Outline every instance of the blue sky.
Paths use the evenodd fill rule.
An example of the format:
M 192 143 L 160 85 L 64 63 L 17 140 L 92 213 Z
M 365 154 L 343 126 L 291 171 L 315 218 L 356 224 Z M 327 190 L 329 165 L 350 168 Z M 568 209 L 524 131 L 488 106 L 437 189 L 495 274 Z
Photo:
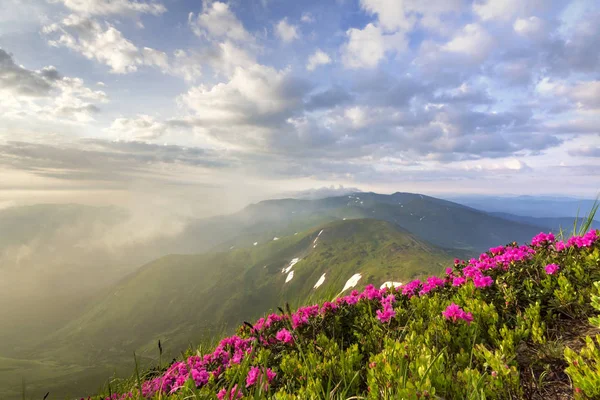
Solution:
M 600 7 L 596 1 L 502 0 L 311 0 L 307 1 L 263 0 L 202 1 L 198 0 L 4 0 L 0 26 L 0 204 L 37 201 L 132 202 L 145 197 L 203 199 L 232 207 L 279 192 L 339 184 L 380 192 L 407 191 L 429 193 L 557 194 L 595 196 L 600 186 Z

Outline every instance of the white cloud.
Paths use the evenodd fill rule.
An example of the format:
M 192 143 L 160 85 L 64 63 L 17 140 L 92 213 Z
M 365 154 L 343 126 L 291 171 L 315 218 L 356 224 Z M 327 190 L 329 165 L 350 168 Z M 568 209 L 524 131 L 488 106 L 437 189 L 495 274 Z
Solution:
M 581 81 L 571 84 L 561 81 L 553 81 L 546 77 L 539 82 L 536 86 L 536 91 L 543 96 L 560 99 L 567 98 L 575 103 L 576 107 L 583 110 L 587 109 L 589 110 L 600 109 L 600 80 Z
M 366 12 L 377 15 L 379 25 L 385 32 L 394 32 L 399 30 L 406 31 L 410 31 L 419 22 L 426 28 L 437 30 L 443 30 L 441 16 L 444 14 L 458 12 L 462 9 L 465 0 L 431 0 L 427 1 L 417 0 L 360 0 L 360 5 Z
M 142 114 L 137 116 L 136 118 L 118 118 L 114 120 L 111 126 L 107 130 L 108 133 L 114 135 L 119 139 L 128 140 L 151 140 L 159 138 L 166 133 L 167 127 L 164 123 L 157 121 L 151 116 Z
M 251 39 L 251 35 L 246 30 L 241 22 L 231 10 L 228 4 L 218 1 L 211 3 L 205 1 L 203 11 L 195 19 L 192 11 L 188 17 L 188 22 L 195 34 L 201 37 L 207 37 L 211 39 L 221 39 L 226 38 L 236 41 L 247 41 Z
M 156 2 L 148 2 L 125 0 L 48 0 L 53 3 L 61 3 L 66 7 L 74 12 L 85 15 L 130 15 L 134 14 L 147 13 L 155 15 L 159 15 L 167 11 L 165 6 Z
M 81 54 L 88 59 L 94 59 L 110 67 L 113 73 L 122 74 L 135 72 L 140 65 L 154 66 L 165 70 L 168 65 L 167 55 L 162 52 L 146 47 L 140 51 L 134 44 L 123 36 L 121 32 L 109 23 L 102 24 L 96 20 L 72 14 L 62 20 L 60 24 L 52 24 L 44 27 L 43 32 L 54 37 L 47 42 L 53 46 L 64 46 Z
M 307 89 L 302 83 L 295 80 L 287 69 L 278 71 L 270 67 L 256 64 L 247 68 L 237 67 L 228 83 L 219 83 L 211 87 L 204 85 L 200 85 L 192 88 L 179 98 L 180 103 L 195 112 L 196 119 L 210 123 L 241 124 L 251 124 L 258 121 L 262 124 L 267 124 L 269 117 L 275 117 L 295 109 L 302 104 L 302 99 Z
M 3 110 L 3 117 L 14 120 L 29 121 L 34 120 L 84 122 L 93 120 L 93 114 L 98 112 L 97 104 L 104 103 L 109 100 L 103 91 L 89 89 L 80 78 L 62 77 L 54 67 L 49 66 L 37 71 L 33 71 L 17 65 L 9 54 L 0 49 L 0 106 Z
M 330 64 L 332 61 L 329 55 L 318 48 L 317 51 L 309 57 L 308 61 L 306 66 L 307 70 L 311 71 L 315 70 L 318 66 Z
M 345 67 L 354 69 L 359 68 L 375 68 L 385 56 L 387 52 L 398 51 L 403 51 L 407 46 L 407 42 L 402 32 L 391 34 L 384 34 L 380 28 L 370 23 L 363 30 L 352 28 L 346 32 L 349 41 L 342 47 L 342 60 Z
M 301 17 L 301 22 L 306 23 L 314 23 L 315 21 L 315 19 L 313 15 L 309 12 L 304 12 Z
M 478 24 L 468 24 L 463 27 L 462 31 L 450 40 L 449 42 L 442 46 L 442 50 L 452 53 L 459 53 L 467 56 L 474 61 L 480 62 L 484 60 L 491 50 L 494 42 L 492 38 L 482 26 Z
M 541 38 L 545 35 L 545 26 L 543 21 L 539 18 L 535 16 L 532 16 L 528 18 L 521 18 L 516 20 L 513 25 L 515 32 L 522 36 L 529 37 L 534 39 Z
M 286 43 L 289 43 L 299 38 L 300 36 L 298 32 L 298 26 L 294 25 L 288 23 L 287 18 L 284 18 L 277 23 L 275 27 L 275 33 L 280 39 Z
M 474 13 L 483 21 L 492 20 L 497 20 L 510 21 L 516 16 L 523 16 L 530 15 L 541 6 L 544 5 L 544 0 L 479 0 L 474 3 L 472 7 Z

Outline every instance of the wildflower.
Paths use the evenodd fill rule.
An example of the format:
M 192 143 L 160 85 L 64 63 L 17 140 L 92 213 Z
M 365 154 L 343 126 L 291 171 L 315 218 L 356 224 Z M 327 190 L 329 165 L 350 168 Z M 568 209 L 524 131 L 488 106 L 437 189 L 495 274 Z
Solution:
M 490 276 L 481 275 L 474 278 L 473 281 L 476 288 L 480 288 L 487 287 L 491 286 L 493 284 L 493 280 Z
M 246 388 L 250 387 L 256 384 L 256 382 L 262 382 L 263 373 L 260 368 L 255 366 L 256 367 L 252 367 L 248 373 L 246 380 Z M 267 381 L 265 383 L 265 387 L 268 387 L 268 385 L 275 377 L 277 374 L 267 367 L 266 372 Z
M 420 280 L 416 280 L 412 281 L 404 286 L 403 285 L 402 292 L 402 293 L 410 298 L 411 297 L 412 297 L 421 284 Z
M 445 311 L 442 312 L 442 314 L 447 320 L 451 320 L 455 322 L 459 319 L 465 320 L 468 323 L 472 322 L 473 318 L 472 314 L 470 312 L 468 313 L 461 309 L 461 307 L 454 303 L 453 303 L 447 307 Z
M 531 243 L 531 245 L 535 247 L 539 247 L 545 244 L 553 243 L 555 239 L 555 236 L 551 233 L 545 234 L 547 233 L 540 232 L 539 234 L 532 238 Z
M 546 274 L 551 275 L 552 275 L 559 271 L 560 267 L 559 265 L 555 264 L 549 264 L 544 267 Z
M 380 322 L 385 323 L 390 321 L 396 314 L 394 310 L 390 307 L 390 308 L 387 307 L 382 310 L 377 310 L 376 313 L 377 317 L 376 317 Z
M 209 375 L 207 371 L 203 369 L 201 370 L 192 369 L 191 374 L 191 376 L 195 383 L 197 387 L 199 387 L 207 384 L 209 379 Z
M 452 286 L 458 287 L 456 286 L 461 286 L 466 283 L 466 279 L 464 277 L 460 277 L 454 277 L 452 282 Z
M 227 389 L 223 388 L 217 393 L 217 398 L 220 400 L 230 400 L 239 399 L 243 397 L 242 391 L 238 389 L 238 384 L 234 385 L 230 392 L 229 393 Z
M 293 343 L 293 337 L 289 331 L 287 329 L 283 328 L 276 334 L 276 339 L 287 344 L 289 344 Z

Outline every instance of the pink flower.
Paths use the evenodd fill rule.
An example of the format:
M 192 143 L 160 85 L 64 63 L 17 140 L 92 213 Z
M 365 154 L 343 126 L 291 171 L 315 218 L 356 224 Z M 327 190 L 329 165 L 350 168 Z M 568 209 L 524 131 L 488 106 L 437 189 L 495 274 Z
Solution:
M 476 276 L 473 280 L 475 287 L 478 288 L 488 287 L 492 285 L 494 281 L 491 277 L 483 275 L 479 275 L 481 276 Z
M 262 378 L 263 374 L 262 370 L 258 367 L 251 367 L 251 368 L 247 376 L 246 383 L 246 388 L 250 387 L 263 380 Z M 268 388 L 268 384 L 275 378 L 276 375 L 277 374 L 270 369 L 266 369 L 267 382 L 266 380 L 265 384 L 265 388 Z
M 415 291 L 421 286 L 421 284 L 420 280 L 413 280 L 407 284 L 402 287 L 402 293 L 410 298 L 414 295 Z
M 222 388 L 217 394 L 217 398 L 220 400 L 232 400 L 239 399 L 243 397 L 243 393 L 238 389 L 238 385 L 237 384 L 233 386 L 233 387 L 229 393 L 228 392 L 226 388 Z
M 555 236 L 551 233 L 545 234 L 547 233 L 540 232 L 539 234 L 532 238 L 531 243 L 531 245 L 537 247 L 547 244 L 553 243 L 555 239 Z
M 442 314 L 447 320 L 451 320 L 455 323 L 459 318 L 465 321 L 469 324 L 473 321 L 473 317 L 471 313 L 467 313 L 463 310 L 457 304 L 453 303 L 447 307 L 445 311 L 442 312 Z
M 556 264 L 549 264 L 545 266 L 545 270 L 546 274 L 551 275 L 553 275 L 554 274 L 560 270 L 560 266 Z
M 466 279 L 463 277 L 454 277 L 452 284 L 452 286 L 458 287 L 456 286 L 461 286 L 466 283 Z
M 207 384 L 209 379 L 209 375 L 206 370 L 199 370 L 193 369 L 191 372 L 192 379 L 193 379 L 197 387 L 203 386 L 203 385 Z
M 377 317 L 376 317 L 380 322 L 385 323 L 390 321 L 396 314 L 394 310 L 390 307 L 386 307 L 382 310 L 377 310 L 376 313 Z
M 248 373 L 246 380 L 246 387 L 249 387 L 254 385 L 258 379 L 260 375 L 260 368 L 258 367 L 252 367 Z
M 293 337 L 289 331 L 287 329 L 283 328 L 276 334 L 276 339 L 287 344 L 290 344 L 294 342 Z

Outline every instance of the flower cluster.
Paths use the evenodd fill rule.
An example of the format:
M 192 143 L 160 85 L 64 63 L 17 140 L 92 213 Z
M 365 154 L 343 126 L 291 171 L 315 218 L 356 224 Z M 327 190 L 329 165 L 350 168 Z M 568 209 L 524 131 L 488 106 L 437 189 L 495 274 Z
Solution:
M 286 329 L 284 328 L 277 332 L 276 337 L 277 340 L 282 342 L 286 344 L 292 344 L 293 342 L 293 338 L 292 334 Z
M 376 317 L 380 322 L 385 323 L 390 321 L 396 314 L 394 310 L 392 305 L 396 300 L 394 295 L 390 294 L 381 300 L 381 303 L 383 307 L 383 310 L 376 310 Z
M 537 247 L 554 243 L 555 239 L 555 237 L 553 233 L 549 233 L 547 234 L 543 232 L 540 232 L 539 234 L 532 238 L 531 243 L 532 246 Z
M 258 367 L 252 367 L 248 373 L 246 380 L 246 388 L 253 386 L 258 382 L 263 382 L 263 371 Z M 268 389 L 268 386 L 277 374 L 270 369 L 268 367 L 266 370 L 266 382 L 264 382 L 265 388 Z
M 238 384 L 234 385 L 230 391 L 229 392 L 226 388 L 222 388 L 217 394 L 217 396 L 218 400 L 232 400 L 241 399 L 243 396 L 242 390 L 238 389 Z
M 560 266 L 556 264 L 549 264 L 544 267 L 546 274 L 551 275 L 552 275 L 559 271 L 560 270 Z
M 442 314 L 447 320 L 451 320 L 455 322 L 460 319 L 466 321 L 469 325 L 473 320 L 473 315 L 469 312 L 465 312 L 461 307 L 454 303 L 453 303 L 447 307 L 445 311 L 442 312 Z
M 212 353 L 206 355 L 202 358 L 198 356 L 191 356 L 185 361 L 177 362 L 171 365 L 163 375 L 143 383 L 142 388 L 142 396 L 147 398 L 153 396 L 158 393 L 173 393 L 180 389 L 189 378 L 193 379 L 196 386 L 201 387 L 207 384 L 211 376 L 217 377 L 226 369 L 235 364 L 240 364 L 245 357 L 252 351 L 252 345 L 253 339 L 243 339 L 238 336 L 233 336 L 222 340 Z

